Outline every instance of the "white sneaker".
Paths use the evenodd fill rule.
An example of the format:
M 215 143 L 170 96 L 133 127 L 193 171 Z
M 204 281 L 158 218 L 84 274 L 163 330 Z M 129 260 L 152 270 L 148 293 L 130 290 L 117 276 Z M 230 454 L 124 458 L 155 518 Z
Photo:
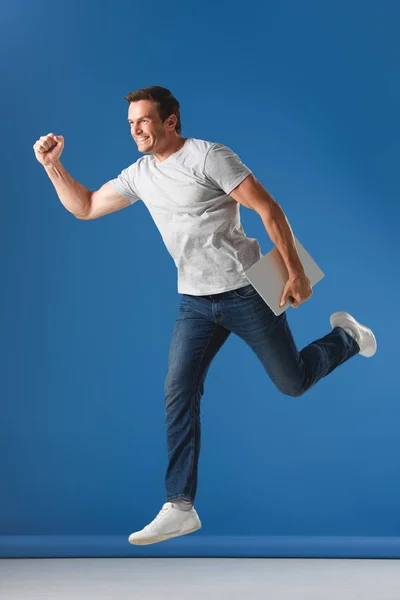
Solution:
M 146 545 L 164 541 L 171 538 L 191 533 L 201 528 L 201 522 L 193 506 L 190 511 L 184 511 L 176 508 L 173 502 L 166 502 L 159 513 L 153 521 L 140 531 L 133 533 L 129 536 L 129 543 L 137 545 Z
M 356 340 L 360 347 L 360 355 L 367 357 L 371 357 L 377 352 L 377 344 L 375 336 L 371 330 L 357 322 L 349 313 L 343 312 L 336 312 L 330 316 L 330 322 L 333 330 L 336 327 L 341 327 L 347 329 L 349 334 Z

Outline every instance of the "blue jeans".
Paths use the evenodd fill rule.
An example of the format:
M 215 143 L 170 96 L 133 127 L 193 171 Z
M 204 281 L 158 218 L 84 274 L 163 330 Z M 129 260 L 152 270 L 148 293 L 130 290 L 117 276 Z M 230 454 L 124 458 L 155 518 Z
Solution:
M 320 380 L 360 351 L 358 343 L 341 328 L 336 328 L 324 337 L 312 343 L 299 352 L 296 347 L 285 313 L 277 317 L 259 295 L 251 284 L 239 289 L 218 294 L 200 296 L 182 295 L 179 312 L 172 337 L 168 361 L 168 372 L 165 382 L 165 402 L 167 433 L 168 463 L 165 479 L 168 501 L 184 498 L 194 502 L 197 486 L 201 434 L 200 403 L 204 390 L 204 383 L 210 364 L 231 333 L 238 335 L 256 354 L 268 375 L 279 390 L 287 396 L 297 397 L 303 394 Z

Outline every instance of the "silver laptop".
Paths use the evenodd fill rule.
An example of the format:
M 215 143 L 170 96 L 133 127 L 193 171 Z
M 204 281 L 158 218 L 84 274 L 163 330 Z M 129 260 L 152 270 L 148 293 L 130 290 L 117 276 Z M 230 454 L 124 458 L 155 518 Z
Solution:
M 277 248 L 275 247 L 247 270 L 245 275 L 249 281 L 267 304 L 277 316 L 283 313 L 291 304 L 290 299 L 285 305 L 280 308 L 280 302 L 285 285 L 289 277 L 287 269 L 283 260 Z M 296 238 L 295 242 L 298 253 L 306 274 L 310 281 L 312 287 L 324 277 L 324 273 Z

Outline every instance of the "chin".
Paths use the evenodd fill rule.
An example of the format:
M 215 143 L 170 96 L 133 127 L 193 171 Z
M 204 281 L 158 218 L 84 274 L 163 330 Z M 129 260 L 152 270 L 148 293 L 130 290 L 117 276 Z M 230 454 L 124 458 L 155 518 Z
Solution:
M 138 147 L 138 151 L 142 153 L 149 153 L 151 152 L 153 148 L 153 144 L 148 144 L 150 145 L 142 146 Z

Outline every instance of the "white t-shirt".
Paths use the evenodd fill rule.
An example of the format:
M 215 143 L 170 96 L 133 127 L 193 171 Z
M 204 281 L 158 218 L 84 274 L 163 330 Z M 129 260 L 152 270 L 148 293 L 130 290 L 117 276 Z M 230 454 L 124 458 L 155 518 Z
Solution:
M 182 148 L 162 162 L 157 162 L 152 155 L 145 155 L 121 172 L 119 176 L 111 181 L 116 191 L 133 203 L 140 199 L 145 203 L 178 270 L 178 294 L 203 295 L 220 293 L 238 288 L 249 284 L 243 272 L 262 257 L 258 240 L 246 236 L 240 222 L 239 204 L 228 195 L 252 172 L 241 161 L 237 155 L 224 145 L 187 137 Z

